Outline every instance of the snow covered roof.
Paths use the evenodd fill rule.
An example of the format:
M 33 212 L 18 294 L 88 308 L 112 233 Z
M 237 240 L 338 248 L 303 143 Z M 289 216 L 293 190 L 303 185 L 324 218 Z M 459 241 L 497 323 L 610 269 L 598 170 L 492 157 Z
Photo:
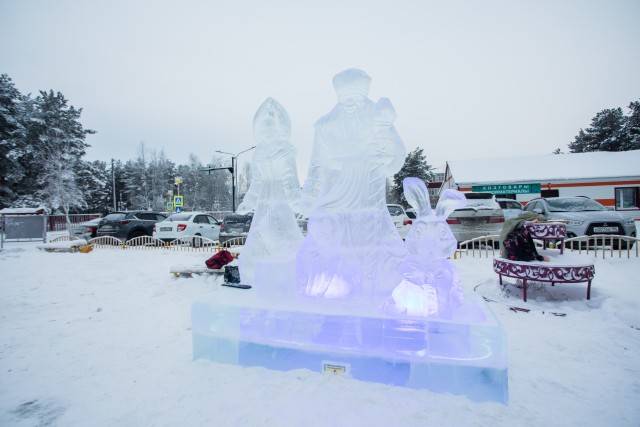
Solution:
M 501 158 L 461 161 L 452 161 L 446 162 L 456 183 L 511 183 L 531 181 L 564 180 L 569 180 L 591 178 L 617 178 L 640 177 L 640 150 L 619 152 L 598 152 L 559 154 L 553 154 L 538 156 L 507 158 Z
M 38 214 L 43 214 L 47 212 L 46 208 L 42 207 L 36 208 L 6 208 L 0 209 L 0 215 L 17 215 Z

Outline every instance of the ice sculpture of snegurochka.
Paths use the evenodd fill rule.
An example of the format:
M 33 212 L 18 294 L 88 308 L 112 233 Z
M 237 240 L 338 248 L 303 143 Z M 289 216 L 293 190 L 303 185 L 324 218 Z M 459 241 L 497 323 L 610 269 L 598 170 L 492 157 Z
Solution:
M 309 218 L 307 235 L 297 254 L 297 271 L 299 292 L 303 295 L 317 297 L 368 300 L 382 300 L 389 295 L 399 278 L 397 268 L 406 253 L 405 246 L 388 213 L 385 190 L 386 178 L 397 172 L 403 165 L 406 153 L 403 143 L 393 125 L 396 114 L 389 100 L 384 97 L 374 104 L 368 97 L 371 78 L 360 69 L 348 69 L 334 76 L 333 83 L 339 103 L 315 123 L 315 136 L 308 175 L 303 188 L 303 211 Z
M 461 305 L 464 297 L 460 284 L 460 276 L 455 267 L 448 258 L 454 255 L 457 245 L 457 241 L 445 219 L 456 209 L 464 208 L 467 202 L 465 197 L 460 191 L 445 189 L 440 196 L 435 213 L 432 212 L 428 191 L 424 182 L 417 178 L 410 177 L 403 180 L 404 193 L 407 200 L 416 211 L 417 216 L 405 238 L 408 254 L 399 268 L 404 280 L 391 292 L 394 304 L 387 306 L 388 311 L 393 311 L 411 316 L 432 316 L 447 319 L 452 317 L 453 310 Z
M 256 145 L 252 160 L 252 179 L 249 190 L 236 210 L 240 213 L 254 212 L 251 229 L 238 261 L 241 279 L 244 284 L 257 285 L 257 290 L 273 295 L 282 295 L 295 292 L 295 254 L 303 239 L 293 210 L 298 210 L 301 194 L 296 165 L 296 149 L 289 141 L 291 130 L 290 118 L 285 109 L 274 98 L 269 98 L 258 108 L 253 121 L 253 128 Z

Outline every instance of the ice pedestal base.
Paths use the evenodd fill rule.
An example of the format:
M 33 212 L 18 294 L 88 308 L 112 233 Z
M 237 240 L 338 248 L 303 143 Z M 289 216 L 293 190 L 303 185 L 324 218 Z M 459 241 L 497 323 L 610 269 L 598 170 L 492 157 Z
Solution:
M 254 292 L 225 288 L 194 302 L 192 310 L 193 357 L 244 366 L 260 366 L 275 370 L 308 369 L 319 372 L 342 373 L 356 379 L 434 391 L 465 395 L 473 400 L 506 402 L 508 398 L 508 375 L 505 337 L 502 327 L 481 300 L 471 297 L 455 311 L 451 319 L 425 318 L 386 315 L 377 308 L 351 302 L 342 302 L 302 298 L 290 299 L 268 299 Z

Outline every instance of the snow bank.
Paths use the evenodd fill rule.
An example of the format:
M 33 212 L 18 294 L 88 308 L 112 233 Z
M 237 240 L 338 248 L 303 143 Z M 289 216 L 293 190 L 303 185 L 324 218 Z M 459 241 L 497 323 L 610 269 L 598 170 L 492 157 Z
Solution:
M 357 381 L 347 378 L 301 370 L 281 372 L 219 364 L 207 361 L 192 361 L 190 310 L 192 300 L 219 292 L 221 277 L 213 275 L 176 278 L 168 272 L 170 264 L 201 264 L 211 254 L 161 251 L 95 250 L 88 254 L 50 253 L 37 250 L 34 243 L 12 243 L 0 252 L 0 329 L 3 339 L 0 348 L 0 426 L 58 425 L 63 426 L 174 426 L 179 425 L 258 426 L 396 426 L 537 426 L 556 425 L 603 426 L 638 426 L 640 415 L 637 394 L 640 389 L 640 312 L 640 287 L 636 286 L 639 259 L 597 259 L 591 301 L 584 300 L 584 284 L 534 285 L 528 287 L 528 302 L 523 304 L 519 288 L 509 285 L 501 290 L 489 259 L 467 258 L 456 260 L 465 292 L 475 292 L 495 302 L 488 303 L 506 329 L 509 360 L 509 404 L 475 403 L 463 397 Z M 529 313 L 510 310 L 511 306 L 529 309 Z

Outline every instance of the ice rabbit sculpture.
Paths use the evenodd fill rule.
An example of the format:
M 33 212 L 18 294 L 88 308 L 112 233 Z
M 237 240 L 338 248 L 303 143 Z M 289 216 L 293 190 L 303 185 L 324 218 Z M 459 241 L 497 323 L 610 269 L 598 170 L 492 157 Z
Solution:
M 463 291 L 460 286 L 460 278 L 456 268 L 448 258 L 453 255 L 457 247 L 457 241 L 445 219 L 456 209 L 463 208 L 467 203 L 464 194 L 456 190 L 444 190 L 440 196 L 435 213 L 431 209 L 428 191 L 424 182 L 417 178 L 410 177 L 403 180 L 404 193 L 407 200 L 416 211 L 416 217 L 405 239 L 408 254 L 399 268 L 403 276 L 401 283 L 393 290 L 392 297 L 394 304 L 391 311 L 402 313 L 412 316 L 432 316 L 444 318 L 450 318 L 454 309 L 463 302 Z

